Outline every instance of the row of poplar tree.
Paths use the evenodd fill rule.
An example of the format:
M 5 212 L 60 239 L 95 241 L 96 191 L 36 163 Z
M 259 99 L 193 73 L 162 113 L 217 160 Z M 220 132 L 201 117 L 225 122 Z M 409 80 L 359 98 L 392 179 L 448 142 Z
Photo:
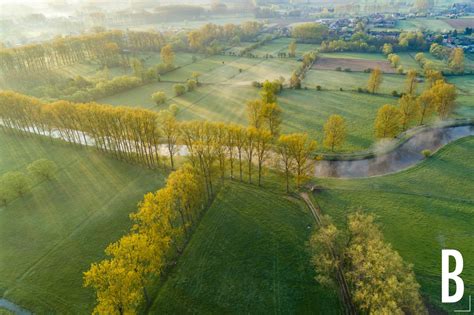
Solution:
M 94 147 L 121 160 L 144 165 L 151 168 L 164 167 L 168 158 L 171 168 L 175 168 L 175 160 L 179 151 L 183 151 L 190 163 L 199 170 L 205 180 L 208 197 L 213 194 L 215 177 L 224 179 L 229 172 L 231 178 L 247 179 L 251 184 L 255 173 L 260 186 L 265 168 L 270 159 L 285 172 L 288 191 L 291 177 L 295 175 L 297 185 L 300 185 L 309 172 L 311 155 L 316 147 L 316 142 L 312 140 L 304 132 L 277 136 L 273 125 L 261 123 L 247 127 L 241 125 L 202 121 L 178 122 L 170 111 L 156 112 L 144 109 L 122 107 L 93 103 L 73 103 L 65 101 L 59 101 L 52 103 L 43 103 L 35 98 L 8 91 L 0 92 L 0 112 L 1 126 L 8 130 L 28 134 L 32 133 L 62 139 L 68 142 Z
M 209 200 L 206 196 L 200 176 L 191 165 L 187 164 L 170 174 L 165 187 L 154 193 L 148 193 L 140 203 L 136 212 L 129 215 L 133 223 L 131 230 L 116 242 L 109 245 L 105 251 L 110 258 L 105 259 L 98 263 L 93 263 L 88 271 L 84 272 L 84 285 L 96 289 L 97 303 L 93 313 L 100 314 L 135 314 L 144 301 L 149 305 L 147 286 L 157 279 L 183 249 L 189 237 L 190 232 Z
M 158 51 L 169 43 L 175 50 L 202 51 L 203 47 L 207 47 L 220 40 L 229 41 L 235 37 L 240 41 L 241 37 L 247 40 L 253 39 L 261 29 L 261 24 L 249 21 L 239 25 L 229 24 L 222 26 L 211 24 L 207 24 L 196 30 L 181 34 L 167 33 L 148 31 L 126 31 L 116 30 L 85 34 L 74 36 L 60 37 L 48 42 L 25 45 L 20 47 L 0 49 L 0 71 L 5 74 L 14 73 L 35 72 L 53 69 L 57 67 L 76 63 L 86 60 L 107 60 L 117 56 L 127 51 Z

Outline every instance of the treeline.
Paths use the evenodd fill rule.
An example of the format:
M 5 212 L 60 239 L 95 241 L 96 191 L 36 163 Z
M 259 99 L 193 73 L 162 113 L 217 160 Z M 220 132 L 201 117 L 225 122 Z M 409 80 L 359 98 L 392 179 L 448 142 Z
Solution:
M 342 52 L 346 51 L 363 52 L 368 52 L 373 53 L 382 51 L 387 55 L 395 51 L 406 51 L 415 50 L 422 51 L 427 50 L 429 47 L 422 32 L 403 32 L 400 34 L 398 39 L 388 36 L 375 36 L 367 34 L 363 32 L 358 32 L 353 34 L 350 40 L 326 40 L 321 43 L 320 52 Z
M 304 53 L 301 63 L 295 71 L 293 72 L 289 82 L 290 87 L 296 89 L 300 89 L 301 87 L 301 83 L 304 78 L 306 73 L 318 59 L 318 56 L 316 52 L 315 52 Z
M 405 91 L 399 99 L 398 106 L 387 104 L 383 105 L 378 111 L 376 116 L 374 130 L 377 138 L 394 138 L 402 131 L 407 130 L 410 126 L 417 125 L 423 125 L 427 119 L 431 118 L 436 113 L 440 119 L 447 119 L 455 108 L 456 92 L 456 87 L 445 82 L 440 72 L 431 70 L 426 72 L 427 86 L 421 94 L 417 95 L 417 88 L 418 82 L 416 70 L 409 70 L 406 76 Z M 375 88 L 381 83 L 381 73 L 379 79 L 374 78 L 377 74 L 372 73 L 369 83 L 369 87 L 374 87 L 374 81 L 377 81 Z
M 158 51 L 165 43 L 164 36 L 160 33 L 156 32 L 139 32 L 114 30 L 112 31 L 57 38 L 49 42 L 28 45 L 15 48 L 5 48 L 0 50 L 0 70 L 5 74 L 19 72 L 35 72 L 52 69 L 61 66 L 72 64 L 86 60 L 100 60 L 104 64 L 120 55 L 124 49 L 137 50 L 153 50 Z
M 116 30 L 57 38 L 49 42 L 28 45 L 20 47 L 0 49 L 0 70 L 5 74 L 31 72 L 38 72 L 76 63 L 86 60 L 98 60 L 104 65 L 118 65 L 123 62 L 122 57 L 130 52 L 145 51 L 159 51 L 169 43 L 174 50 L 197 51 L 209 54 L 219 53 L 223 47 L 220 43 L 229 41 L 254 40 L 261 30 L 262 24 L 256 22 L 248 21 L 240 25 L 228 24 L 222 26 L 209 23 L 196 30 L 192 30 L 188 33 L 164 33 L 149 31 L 126 31 Z
M 173 264 L 189 239 L 192 230 L 209 200 L 203 190 L 202 180 L 195 170 L 189 165 L 185 165 L 169 175 L 165 187 L 153 193 L 146 194 L 138 206 L 138 210 L 130 215 L 133 224 L 128 234 L 108 246 L 104 252 L 110 257 L 98 263 L 93 263 L 88 271 L 84 272 L 84 286 L 95 288 L 97 302 L 94 313 L 101 314 L 136 314 L 145 301 L 147 306 L 150 304 L 147 287 L 155 283 L 167 267 Z
M 217 122 L 197 121 L 178 122 L 171 111 L 154 112 L 149 110 L 92 103 L 81 104 L 62 101 L 51 103 L 43 103 L 37 99 L 12 92 L 0 92 L 0 118 L 4 129 L 29 135 L 31 133 L 62 139 L 68 142 L 90 146 L 124 161 L 141 164 L 151 168 L 166 167 L 165 159 L 169 159 L 169 165 L 174 169 L 177 152 L 184 149 L 190 162 L 200 172 L 205 180 L 207 195 L 211 196 L 214 191 L 216 177 L 223 179 L 229 174 L 231 178 L 238 178 L 242 181 L 245 175 L 249 183 L 253 183 L 253 176 L 256 175 L 258 185 L 262 184 L 265 165 L 272 154 L 280 159 L 286 176 L 288 191 L 290 179 L 295 176 L 297 187 L 302 184 L 310 169 L 310 157 L 317 145 L 305 134 L 282 135 L 278 139 L 279 114 L 281 110 L 273 103 L 274 97 L 272 92 L 276 86 L 270 83 L 268 92 L 261 95 L 267 101 L 249 102 L 248 108 L 252 108 L 254 119 L 249 127 L 233 124 L 226 124 Z

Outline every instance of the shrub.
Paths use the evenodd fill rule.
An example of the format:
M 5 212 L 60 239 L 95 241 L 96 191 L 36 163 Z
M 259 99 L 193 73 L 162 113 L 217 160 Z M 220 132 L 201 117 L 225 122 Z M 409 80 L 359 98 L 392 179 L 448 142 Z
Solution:
M 334 69 L 337 71 L 342 71 L 342 68 L 339 66 Z
M 344 72 L 350 72 L 353 71 L 349 68 L 346 68 L 345 67 Z
M 174 104 L 172 104 L 168 107 L 170 108 L 168 109 L 170 113 L 174 116 L 176 116 L 179 110 L 178 105 Z
M 187 90 L 191 92 L 191 91 L 195 90 L 196 86 L 197 86 L 197 82 L 194 80 L 188 80 L 187 83 Z
M 152 100 L 158 105 L 165 103 L 165 102 L 167 98 L 165 93 L 161 91 L 157 91 L 151 95 Z
M 34 176 L 35 177 L 41 180 L 50 180 L 52 179 L 55 172 L 57 171 L 57 167 L 56 163 L 50 160 L 44 159 L 39 159 L 39 160 L 32 162 L 27 168 L 28 172 Z
M 2 182 L 4 182 L 7 188 L 8 189 L 9 189 L 20 196 L 22 196 L 28 191 L 30 186 L 28 177 L 23 173 L 21 172 L 13 171 L 7 173 L 3 175 Z
M 366 73 L 371 73 L 373 69 L 372 68 L 368 68 L 363 71 Z
M 252 84 L 252 86 L 256 88 L 260 88 L 261 87 L 261 83 L 260 83 L 257 81 L 253 81 Z
M 402 66 L 399 66 L 397 69 L 397 73 L 399 74 L 403 74 L 404 72 L 404 70 Z
M 425 150 L 421 150 L 423 151 L 421 152 L 425 158 L 427 158 L 431 156 L 432 152 L 430 150 L 426 149 Z
M 358 88 L 357 89 L 358 94 L 359 93 L 363 93 L 364 92 L 362 88 L 360 87 Z
M 399 96 L 399 93 L 395 90 L 394 90 L 391 92 L 392 96 L 397 97 Z
M 317 85 L 316 88 L 319 92 L 320 91 L 322 90 L 322 87 L 319 85 Z
M 186 90 L 186 87 L 182 84 L 175 84 L 173 87 L 174 91 L 176 95 L 176 96 L 180 96 L 184 94 Z
M 7 183 L 2 179 L 0 179 L 0 205 L 6 206 L 8 203 L 10 201 L 15 198 L 15 193 Z
M 343 88 L 342 87 L 338 90 L 343 91 Z

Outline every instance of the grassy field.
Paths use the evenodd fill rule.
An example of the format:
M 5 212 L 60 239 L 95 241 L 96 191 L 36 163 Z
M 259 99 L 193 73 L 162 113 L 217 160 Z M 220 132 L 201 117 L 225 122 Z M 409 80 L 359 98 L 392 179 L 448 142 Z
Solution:
M 123 163 L 92 151 L 75 147 L 61 143 L 51 143 L 47 140 L 6 135 L 2 132 L 0 136 L 0 174 L 13 170 L 26 171 L 26 166 L 33 161 L 42 158 L 53 160 L 59 167 L 55 181 L 38 183 L 23 197 L 15 200 L 6 207 L 0 207 L 0 295 L 37 314 L 56 313 L 90 313 L 95 302 L 94 291 L 82 288 L 82 272 L 88 269 L 91 263 L 101 259 L 105 248 L 109 243 L 116 240 L 127 231 L 130 225 L 128 215 L 136 209 L 136 205 L 144 193 L 156 190 L 164 183 L 164 174 Z
M 256 313 L 289 314 L 293 313 L 306 314 L 312 313 L 329 314 L 340 313 L 341 309 L 336 294 L 318 285 L 314 278 L 314 274 L 309 262 L 310 257 L 306 245 L 314 220 L 302 203 L 269 190 L 238 183 L 227 183 L 223 187 L 210 208 L 203 218 L 175 268 L 159 291 L 152 307 L 150 313 L 177 314 L 199 313 L 212 314 L 243 314 Z
M 447 31 L 455 29 L 447 23 L 442 20 L 433 19 L 425 18 L 418 18 L 416 19 L 402 20 L 397 22 L 397 28 L 402 29 L 406 31 L 426 30 L 439 31 Z
M 422 287 L 422 293 L 434 304 L 440 307 L 440 291 L 441 249 L 453 248 L 461 251 L 465 264 L 462 277 L 466 286 L 465 297 L 474 294 L 474 249 L 472 245 L 474 241 L 474 201 L 472 193 L 474 189 L 474 171 L 471 158 L 474 153 L 474 137 L 459 140 L 447 146 L 423 163 L 406 171 L 391 175 L 364 179 L 342 180 L 317 180 L 318 184 L 328 188 L 315 195 L 325 214 L 330 214 L 339 224 L 343 221 L 346 214 L 351 208 L 361 208 L 376 215 L 382 227 L 386 238 L 408 263 L 413 263 L 417 278 Z M 450 305 L 449 309 L 467 309 L 466 299 L 463 304 Z
M 349 72 L 329 70 L 322 70 L 312 69 L 307 72 L 306 76 L 303 82 L 303 86 L 307 86 L 311 88 L 316 88 L 317 84 L 324 89 L 333 90 L 338 90 L 342 88 L 345 90 L 355 90 L 360 87 L 365 89 L 370 75 L 369 73 L 359 72 Z M 405 76 L 397 74 L 383 74 L 383 81 L 380 87 L 380 93 L 389 94 L 394 90 L 401 92 L 405 89 Z

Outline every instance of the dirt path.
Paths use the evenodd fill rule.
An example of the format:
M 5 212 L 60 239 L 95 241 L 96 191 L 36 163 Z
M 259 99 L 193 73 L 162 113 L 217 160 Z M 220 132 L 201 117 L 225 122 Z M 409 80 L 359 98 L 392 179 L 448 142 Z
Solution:
M 339 267 L 337 271 L 336 277 L 339 284 L 339 291 L 343 304 L 345 308 L 345 313 L 352 315 L 358 314 L 352 300 L 351 294 L 346 280 L 343 273 L 342 268 Z M 319 206 L 315 206 L 310 198 L 306 192 L 299 193 L 303 200 L 311 211 L 318 225 L 321 226 L 321 210 Z M 334 250 L 330 248 L 331 253 L 334 258 L 336 256 Z

